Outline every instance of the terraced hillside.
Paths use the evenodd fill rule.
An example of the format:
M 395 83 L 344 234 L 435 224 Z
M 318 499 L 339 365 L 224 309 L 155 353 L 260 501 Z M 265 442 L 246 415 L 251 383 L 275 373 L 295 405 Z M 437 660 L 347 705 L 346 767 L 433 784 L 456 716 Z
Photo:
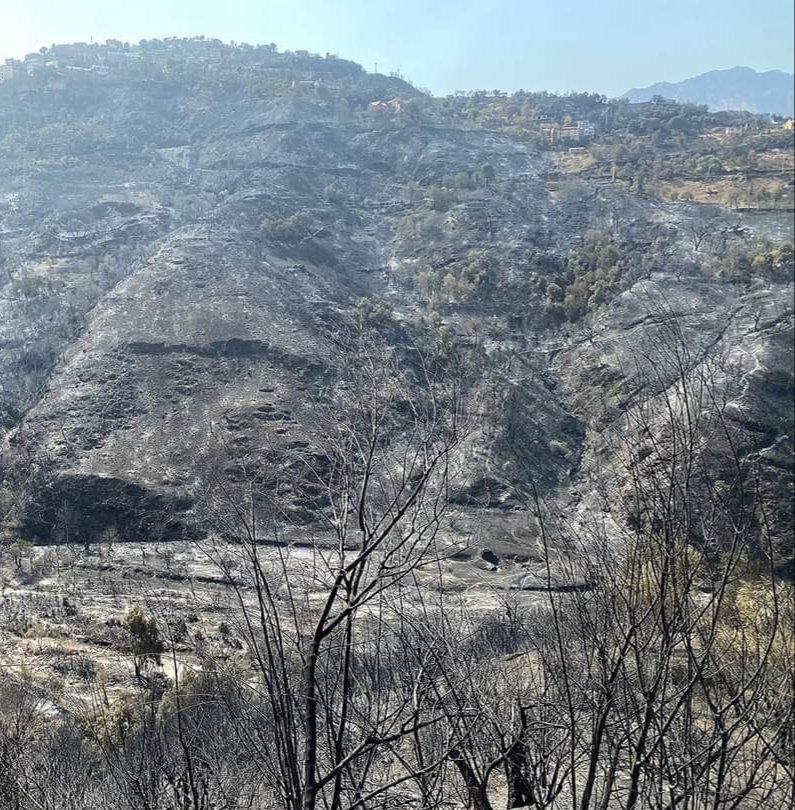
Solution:
M 69 537 L 89 542 L 111 532 L 126 540 L 197 539 L 208 532 L 204 496 L 210 481 L 243 492 L 262 462 L 289 470 L 296 458 L 322 454 L 313 425 L 317 403 L 330 400 L 354 336 L 367 329 L 391 346 L 456 344 L 478 359 L 480 371 L 466 394 L 477 425 L 464 448 L 449 531 L 466 555 L 486 546 L 506 555 L 525 555 L 535 532 L 528 508 L 530 481 L 573 521 L 594 510 L 622 522 L 628 512 L 621 486 L 604 486 L 621 437 L 648 411 L 653 432 L 658 407 L 690 372 L 709 377 L 732 425 L 743 434 L 738 447 L 771 505 L 779 565 L 787 570 L 793 550 L 779 530 L 791 523 L 792 451 L 792 286 L 791 213 L 778 207 L 762 213 L 661 197 L 614 171 L 611 178 L 592 168 L 612 150 L 654 119 L 617 102 L 612 125 L 594 133 L 596 163 L 582 170 L 575 154 L 511 123 L 510 98 L 466 101 L 489 115 L 464 115 L 461 99 L 432 100 L 399 79 L 370 75 L 344 60 L 222 49 L 210 67 L 186 49 L 178 58 L 100 72 L 54 69 L 8 82 L 0 102 L 0 224 L 3 269 L 0 310 L 5 531 L 45 544 Z M 689 123 L 657 121 L 673 155 L 704 149 L 702 133 L 721 122 L 691 108 L 672 109 Z M 560 98 L 561 114 L 609 120 L 610 102 Z M 299 526 L 316 523 L 307 494 L 292 490 L 283 503 Z M 755 134 L 754 149 L 780 149 L 779 134 L 770 142 Z

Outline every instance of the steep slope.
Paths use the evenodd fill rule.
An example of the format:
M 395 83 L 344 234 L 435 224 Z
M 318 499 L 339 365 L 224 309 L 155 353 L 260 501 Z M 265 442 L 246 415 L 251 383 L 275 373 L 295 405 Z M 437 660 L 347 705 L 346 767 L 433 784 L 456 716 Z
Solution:
M 465 546 L 475 534 L 503 553 L 527 554 L 533 543 L 532 517 L 526 512 L 529 469 L 545 497 L 572 516 L 613 502 L 620 520 L 620 491 L 597 498 L 602 470 L 628 420 L 678 385 L 678 373 L 639 348 L 666 346 L 673 334 L 686 349 L 689 372 L 730 357 L 715 383 L 733 399 L 733 417 L 748 437 L 742 453 L 758 455 L 786 527 L 793 425 L 783 403 L 792 390 L 791 278 L 770 277 L 751 286 L 722 282 L 700 265 L 702 256 L 720 255 L 732 234 L 750 244 L 754 227 L 732 211 L 714 208 L 706 243 L 694 250 L 692 236 L 704 217 L 702 206 L 658 202 L 597 180 L 561 186 L 549 153 L 531 141 L 492 131 L 448 125 L 406 113 L 415 92 L 399 81 L 375 77 L 369 86 L 358 76 L 346 85 L 263 91 L 239 84 L 216 86 L 190 80 L 94 80 L 28 89 L 0 109 L 6 129 L 2 183 L 5 280 L 0 304 L 6 445 L 3 461 L 6 489 L 19 495 L 12 517 L 27 535 L 42 542 L 94 538 L 111 529 L 128 540 L 199 536 L 206 530 L 201 495 L 213 481 L 240 493 L 262 461 L 287 466 L 296 448 L 311 456 L 317 449 L 310 404 L 333 382 L 345 360 L 340 336 L 355 330 L 364 299 L 379 307 L 382 333 L 395 344 L 422 341 L 429 330 L 445 330 L 479 353 L 488 371 L 472 388 L 470 405 L 480 416 L 454 496 L 457 511 L 449 529 Z M 575 306 L 578 274 L 596 255 L 608 257 L 614 281 L 587 289 L 588 308 Z M 290 491 L 282 498 L 296 526 L 313 522 L 313 504 L 304 492 Z M 24 140 L 9 124 L 12 104 L 16 120 L 36 117 L 35 138 Z M 398 93 L 404 99 L 387 118 L 369 102 Z M 554 289 L 567 290 L 568 322 Z M 789 228 L 787 215 L 773 214 L 774 227 Z M 58 128 L 66 108 L 73 111 L 68 127 Z
M 684 103 L 705 105 L 712 110 L 734 110 L 792 116 L 795 109 L 793 83 L 795 79 L 792 74 L 777 70 L 759 72 L 747 67 L 736 67 L 731 69 L 710 71 L 679 82 L 659 82 L 646 87 L 629 90 L 623 97 L 632 102 L 644 102 L 658 96 Z

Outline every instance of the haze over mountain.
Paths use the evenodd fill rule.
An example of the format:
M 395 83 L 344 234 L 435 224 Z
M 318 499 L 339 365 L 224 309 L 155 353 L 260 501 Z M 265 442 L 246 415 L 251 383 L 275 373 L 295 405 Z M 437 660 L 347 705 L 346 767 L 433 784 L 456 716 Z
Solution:
M 779 115 L 792 116 L 795 105 L 793 91 L 793 75 L 779 70 L 758 72 L 748 67 L 735 67 L 730 69 L 710 71 L 679 82 L 658 82 L 647 87 L 631 89 L 623 96 L 633 102 L 650 101 L 655 95 L 680 102 L 707 105 L 712 111 L 729 110 L 738 110 L 761 114 L 770 113 Z

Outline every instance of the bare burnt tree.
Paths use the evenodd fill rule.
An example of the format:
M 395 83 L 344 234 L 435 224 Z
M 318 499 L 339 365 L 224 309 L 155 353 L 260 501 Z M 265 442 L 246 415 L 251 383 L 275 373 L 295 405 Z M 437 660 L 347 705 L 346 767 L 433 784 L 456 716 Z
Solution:
M 475 608 L 446 591 L 448 489 L 463 462 L 465 369 L 414 349 L 387 349 L 373 340 L 361 344 L 348 370 L 311 405 L 312 443 L 262 458 L 234 488 L 222 477 L 207 495 L 207 514 L 217 531 L 202 546 L 230 597 L 218 634 L 241 648 L 188 631 L 184 615 L 156 588 L 146 589 L 114 639 L 133 689 L 118 693 L 107 678 L 86 672 L 86 711 L 53 718 L 47 689 L 18 677 L 0 683 L 0 798 L 14 810 L 122 808 L 152 810 L 384 810 L 438 810 L 462 803 L 471 810 L 527 807 L 613 810 L 788 807 L 793 782 L 792 587 L 776 578 L 775 555 L 782 546 L 768 493 L 760 485 L 761 459 L 736 413 L 744 391 L 735 369 L 711 347 L 694 352 L 670 309 L 650 303 L 649 334 L 627 350 L 625 408 L 605 430 L 605 453 L 594 461 L 593 496 L 576 517 L 558 512 L 531 484 L 527 507 L 537 526 L 546 595 L 531 609 L 512 592 L 497 599 L 497 610 Z
M 721 222 L 717 212 L 714 208 L 706 206 L 699 205 L 693 217 L 686 227 L 686 231 L 690 239 L 695 252 L 700 252 L 702 248 L 707 246 L 713 238 L 719 234 Z
M 463 436 L 462 377 L 452 365 L 411 348 L 401 359 L 396 351 L 362 342 L 326 403 L 316 403 L 313 412 L 321 453 L 299 455 L 290 486 L 310 493 L 319 527 L 303 560 L 295 548 L 285 547 L 280 534 L 289 518 L 274 497 L 250 485 L 246 510 L 232 503 L 217 530 L 234 541 L 231 547 L 209 549 L 236 591 L 242 632 L 257 676 L 249 702 L 260 707 L 263 722 L 240 717 L 241 733 L 268 739 L 260 762 L 282 804 L 291 810 L 312 810 L 320 803 L 332 809 L 376 806 L 375 799 L 418 775 L 395 761 L 395 747 L 445 719 L 442 712 L 427 709 L 416 701 L 415 682 L 423 663 L 403 660 L 408 670 L 384 664 L 401 651 L 395 633 L 411 603 L 406 594 L 417 587 L 417 576 L 445 553 L 441 534 L 453 455 Z M 433 760 L 421 768 L 427 772 L 440 765 Z
M 458 778 L 459 791 L 467 806 L 475 810 L 493 810 L 495 783 L 504 783 L 508 808 L 552 806 L 564 787 L 568 771 L 565 743 L 568 728 L 559 722 L 560 705 L 554 682 L 544 677 L 537 653 L 537 623 L 541 616 L 525 611 L 515 612 L 507 626 L 490 614 L 484 616 L 448 603 L 442 612 L 444 633 L 426 621 L 419 632 L 432 634 L 436 641 L 416 646 L 432 653 L 423 672 L 427 680 L 428 697 L 444 708 L 453 746 L 449 752 L 449 761 Z M 450 774 L 447 779 L 450 789 L 456 783 Z
M 559 682 L 569 728 L 570 768 L 569 800 L 571 808 L 612 807 L 692 808 L 786 806 L 793 774 L 791 760 L 780 751 L 781 741 L 789 737 L 792 718 L 787 676 L 793 656 L 781 653 L 791 645 L 791 589 L 776 580 L 773 557 L 776 543 L 766 516 L 769 506 L 756 487 L 758 459 L 739 450 L 745 445 L 741 428 L 731 419 L 732 370 L 717 358 L 691 355 L 673 313 L 667 311 L 663 330 L 635 351 L 638 374 L 644 377 L 645 401 L 639 402 L 612 429 L 610 467 L 601 471 L 601 480 L 614 482 L 600 492 L 607 519 L 592 519 L 576 528 L 577 536 L 535 499 L 547 561 L 567 534 L 577 551 L 574 559 L 558 560 L 558 570 L 585 577 L 595 587 L 562 597 L 549 594 L 553 631 L 539 649 L 547 673 Z M 742 617 L 748 592 L 757 594 L 765 609 L 764 616 Z

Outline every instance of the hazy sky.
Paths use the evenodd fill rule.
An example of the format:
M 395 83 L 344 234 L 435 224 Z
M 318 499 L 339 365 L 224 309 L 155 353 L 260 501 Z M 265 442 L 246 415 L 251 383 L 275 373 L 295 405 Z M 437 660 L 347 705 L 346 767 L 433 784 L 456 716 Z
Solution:
M 476 88 L 572 90 L 597 91 L 613 95 L 660 80 L 676 81 L 710 69 L 746 65 L 761 70 L 774 68 L 793 71 L 793 0 L 467 0 L 0 0 L 0 57 L 18 56 L 54 42 L 101 40 L 111 37 L 136 42 L 142 38 L 197 35 L 255 43 L 274 42 L 282 49 L 302 48 L 320 52 L 331 51 L 383 72 L 398 70 L 418 85 L 440 93 Z

